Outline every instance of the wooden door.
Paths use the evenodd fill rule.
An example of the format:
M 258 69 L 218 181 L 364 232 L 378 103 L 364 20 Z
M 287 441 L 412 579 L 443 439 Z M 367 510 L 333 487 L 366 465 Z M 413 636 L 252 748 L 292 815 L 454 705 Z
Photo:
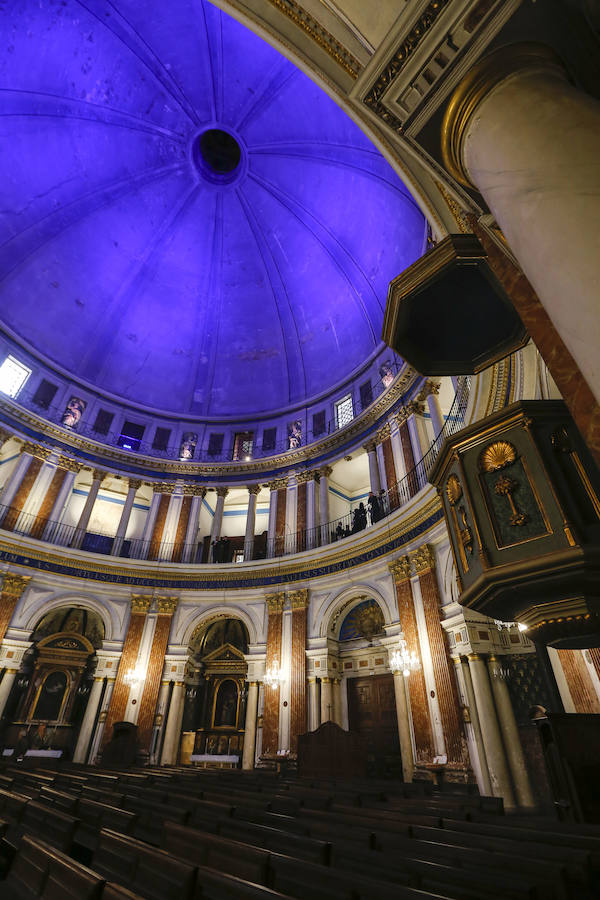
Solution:
M 401 764 L 393 674 L 380 675 L 348 679 L 348 702 L 350 730 L 359 732 L 366 737 L 370 772 L 379 776 L 388 775 L 401 776 Z

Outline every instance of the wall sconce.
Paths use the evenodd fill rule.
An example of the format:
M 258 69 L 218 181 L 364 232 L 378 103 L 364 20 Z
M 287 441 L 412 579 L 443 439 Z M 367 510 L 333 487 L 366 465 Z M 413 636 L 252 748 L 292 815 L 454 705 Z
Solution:
M 264 684 L 269 687 L 274 688 L 278 687 L 284 679 L 284 674 L 282 668 L 273 666 L 265 672 L 263 679 Z
M 131 669 L 126 673 L 124 677 L 124 682 L 131 688 L 136 688 L 139 684 L 145 680 L 145 673 L 141 667 L 136 667 L 135 669 Z
M 389 658 L 389 664 L 393 673 L 402 672 L 404 677 L 408 677 L 412 671 L 418 671 L 421 667 L 420 661 L 415 651 L 409 652 L 406 641 L 402 638 L 399 643 L 400 647 L 392 652 Z

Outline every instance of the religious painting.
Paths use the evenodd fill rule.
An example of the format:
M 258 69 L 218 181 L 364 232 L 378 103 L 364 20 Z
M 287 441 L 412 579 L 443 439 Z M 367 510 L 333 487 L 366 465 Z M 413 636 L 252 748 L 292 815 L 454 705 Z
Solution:
M 191 432 L 185 432 L 182 437 L 179 454 L 180 459 L 182 460 L 193 459 L 198 439 L 198 434 Z
M 61 423 L 64 427 L 71 428 L 76 428 L 85 410 L 87 403 L 80 398 L 73 396 L 69 399 L 61 419 Z
M 357 640 L 361 638 L 370 642 L 374 636 L 383 632 L 384 628 L 384 617 L 381 609 L 374 599 L 366 599 L 353 608 L 344 619 L 339 634 L 339 641 Z
M 288 424 L 287 428 L 288 444 L 288 449 L 296 449 L 302 445 L 302 423 L 299 419 L 293 422 Z
M 390 386 L 394 379 L 394 375 L 392 363 L 390 361 L 386 361 L 381 364 L 379 368 L 379 372 L 382 383 L 386 388 Z
M 60 713 L 64 696 L 67 689 L 67 675 L 61 671 L 54 671 L 47 676 L 41 688 L 34 711 L 32 718 L 50 721 L 54 721 L 58 720 Z
M 232 679 L 226 679 L 219 686 L 215 703 L 214 718 L 214 726 L 235 728 L 237 719 L 238 693 L 238 686 Z

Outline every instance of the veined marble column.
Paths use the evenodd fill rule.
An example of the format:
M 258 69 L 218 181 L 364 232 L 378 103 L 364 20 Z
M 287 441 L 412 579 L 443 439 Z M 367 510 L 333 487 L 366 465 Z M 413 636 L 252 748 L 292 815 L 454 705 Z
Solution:
M 184 709 L 185 691 L 185 686 L 183 681 L 176 681 L 174 685 L 171 697 L 167 720 L 161 759 L 161 765 L 176 765 L 178 756 L 182 722 Z
M 321 545 L 328 544 L 331 539 L 329 532 L 329 524 L 330 519 L 329 506 L 329 478 L 333 469 L 329 466 L 324 466 L 319 469 L 320 482 L 319 480 L 319 523 L 321 527 Z
M 248 692 L 245 721 L 245 729 L 242 759 L 242 770 L 254 770 L 255 758 L 257 717 L 258 699 L 258 682 L 253 681 L 248 683 Z
M 268 617 L 265 673 L 281 668 L 282 632 L 283 609 L 285 598 L 285 593 L 267 594 L 265 600 Z M 262 756 L 275 756 L 279 747 L 279 718 L 280 690 L 279 683 L 275 686 L 264 684 L 264 699 L 262 749 Z
M 229 492 L 227 487 L 220 486 L 216 488 L 217 499 L 211 528 L 210 539 L 211 543 L 219 539 L 221 535 L 222 522 L 223 518 L 225 498 Z
M 478 62 L 464 77 L 451 98 L 443 123 L 442 140 L 445 165 L 456 178 L 481 192 L 507 240 L 510 247 L 594 395 L 600 403 L 598 282 L 600 275 L 600 262 L 597 245 L 600 172 L 597 164 L 600 103 L 571 84 L 563 65 L 551 48 L 540 44 L 521 43 L 502 47 Z
M 157 703 L 164 664 L 173 617 L 179 600 L 176 596 L 159 596 L 157 600 L 157 615 L 145 677 L 142 695 L 140 699 L 137 720 L 138 731 L 137 736 L 140 748 L 150 754 Z
M 253 559 L 254 540 L 255 533 L 257 498 L 261 489 L 260 485 L 252 485 L 247 487 L 248 493 L 248 505 L 245 530 L 244 553 L 244 560 L 248 561 Z
M 321 678 L 321 724 L 328 721 L 334 721 L 334 707 L 333 700 L 332 679 L 328 677 Z
M 320 726 L 320 705 L 317 678 L 312 676 L 308 678 L 309 704 L 309 731 L 314 731 Z
M 4 638 L 17 604 L 29 584 L 32 576 L 23 576 L 7 572 L 4 576 L 1 590 L 0 591 L 0 644 Z
M 533 794 L 514 713 L 507 685 L 504 679 L 498 677 L 495 673 L 498 660 L 493 654 L 488 657 L 488 667 L 493 693 L 509 766 L 512 775 L 518 806 L 526 808 L 534 808 L 536 804 Z
M 142 483 L 140 480 L 129 479 L 128 487 L 128 491 L 111 551 L 111 555 L 119 556 L 122 548 L 130 518 L 134 503 L 136 493 Z
M 430 764 L 435 754 L 431 721 L 424 673 L 422 668 L 411 673 L 409 678 L 410 708 L 416 747 L 416 764 Z M 394 582 L 400 622 L 409 652 L 414 652 L 420 655 L 419 637 L 411 584 L 410 565 L 408 558 L 404 556 L 388 565 Z
M 101 470 L 94 469 L 92 475 L 93 480 L 83 509 L 76 527 L 70 546 L 76 548 L 80 548 L 83 542 L 101 484 L 107 473 Z
M 130 691 L 130 687 L 127 680 L 128 672 L 135 667 L 141 642 L 147 615 L 152 601 L 152 595 L 138 595 L 134 594 L 131 598 L 131 613 L 120 659 L 115 683 L 112 693 L 102 737 L 102 747 L 112 736 L 112 727 L 115 723 L 125 719 Z
M 36 445 L 30 442 L 27 442 L 21 445 L 19 458 L 4 486 L 0 495 L 0 526 L 1 528 L 14 498 L 33 460 Z
M 392 669 L 394 678 L 394 685 L 399 738 L 402 764 L 403 778 L 404 782 L 411 782 L 413 778 L 415 765 L 414 759 L 407 699 L 406 693 L 407 689 L 406 679 L 402 669 Z
M 192 485 L 190 488 L 192 494 L 192 498 L 185 537 L 184 550 L 182 560 L 184 562 L 195 562 L 198 548 L 198 539 L 199 523 L 203 500 L 206 494 L 206 488 L 203 486 Z
M 307 588 L 289 592 L 292 614 L 291 637 L 290 696 L 290 749 L 291 753 L 297 753 L 298 735 L 306 733 L 307 727 L 306 667 L 306 652 L 308 593 Z
M 134 554 L 135 558 L 146 559 L 148 556 L 152 536 L 158 512 L 162 497 L 160 484 L 154 483 L 152 485 L 153 493 L 152 498 L 144 526 L 141 539 L 134 542 Z
M 307 549 L 312 549 L 318 545 L 317 532 L 316 528 L 317 524 L 317 494 L 315 480 L 316 473 L 312 471 L 306 483 L 306 529 L 307 539 L 306 543 Z
M 102 693 L 103 683 L 104 679 L 97 676 L 94 680 L 87 705 L 85 711 L 84 719 L 81 725 L 79 734 L 73 757 L 73 762 L 85 764 L 86 760 L 87 749 L 91 738 Z
M 50 489 L 38 516 L 38 535 L 42 540 L 60 544 L 64 543 L 62 531 L 67 529 L 61 528 L 62 521 L 70 498 L 72 494 L 75 481 L 81 467 L 79 463 L 71 459 L 61 456 L 58 462 L 57 472 L 51 484 Z M 62 471 L 62 481 L 54 487 L 57 478 Z M 55 495 L 52 502 L 53 491 Z
M 363 447 L 368 457 L 369 472 L 370 488 L 371 492 L 377 496 L 379 496 L 381 489 L 381 483 L 379 471 L 379 466 L 377 458 L 377 449 L 375 441 L 371 441 Z
M 503 797 L 506 808 L 514 808 L 516 804 L 501 734 L 492 695 L 488 673 L 484 659 L 479 654 L 469 654 L 468 659 L 472 682 L 483 739 L 493 795 Z

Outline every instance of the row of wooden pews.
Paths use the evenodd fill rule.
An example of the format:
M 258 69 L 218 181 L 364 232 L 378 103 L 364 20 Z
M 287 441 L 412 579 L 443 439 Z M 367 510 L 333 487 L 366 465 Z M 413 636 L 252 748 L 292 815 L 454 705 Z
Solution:
M 309 898 L 316 900 L 421 900 L 438 897 L 453 900 L 585 900 L 600 896 L 600 826 L 566 825 L 540 816 L 506 815 L 498 798 L 481 797 L 473 786 L 434 787 L 429 783 L 317 780 L 278 776 L 264 771 L 251 772 L 172 769 L 105 770 L 62 764 L 41 767 L 9 764 L 0 769 L 0 874 L 11 897 L 142 898 L 149 900 L 232 900 L 248 898 Z

